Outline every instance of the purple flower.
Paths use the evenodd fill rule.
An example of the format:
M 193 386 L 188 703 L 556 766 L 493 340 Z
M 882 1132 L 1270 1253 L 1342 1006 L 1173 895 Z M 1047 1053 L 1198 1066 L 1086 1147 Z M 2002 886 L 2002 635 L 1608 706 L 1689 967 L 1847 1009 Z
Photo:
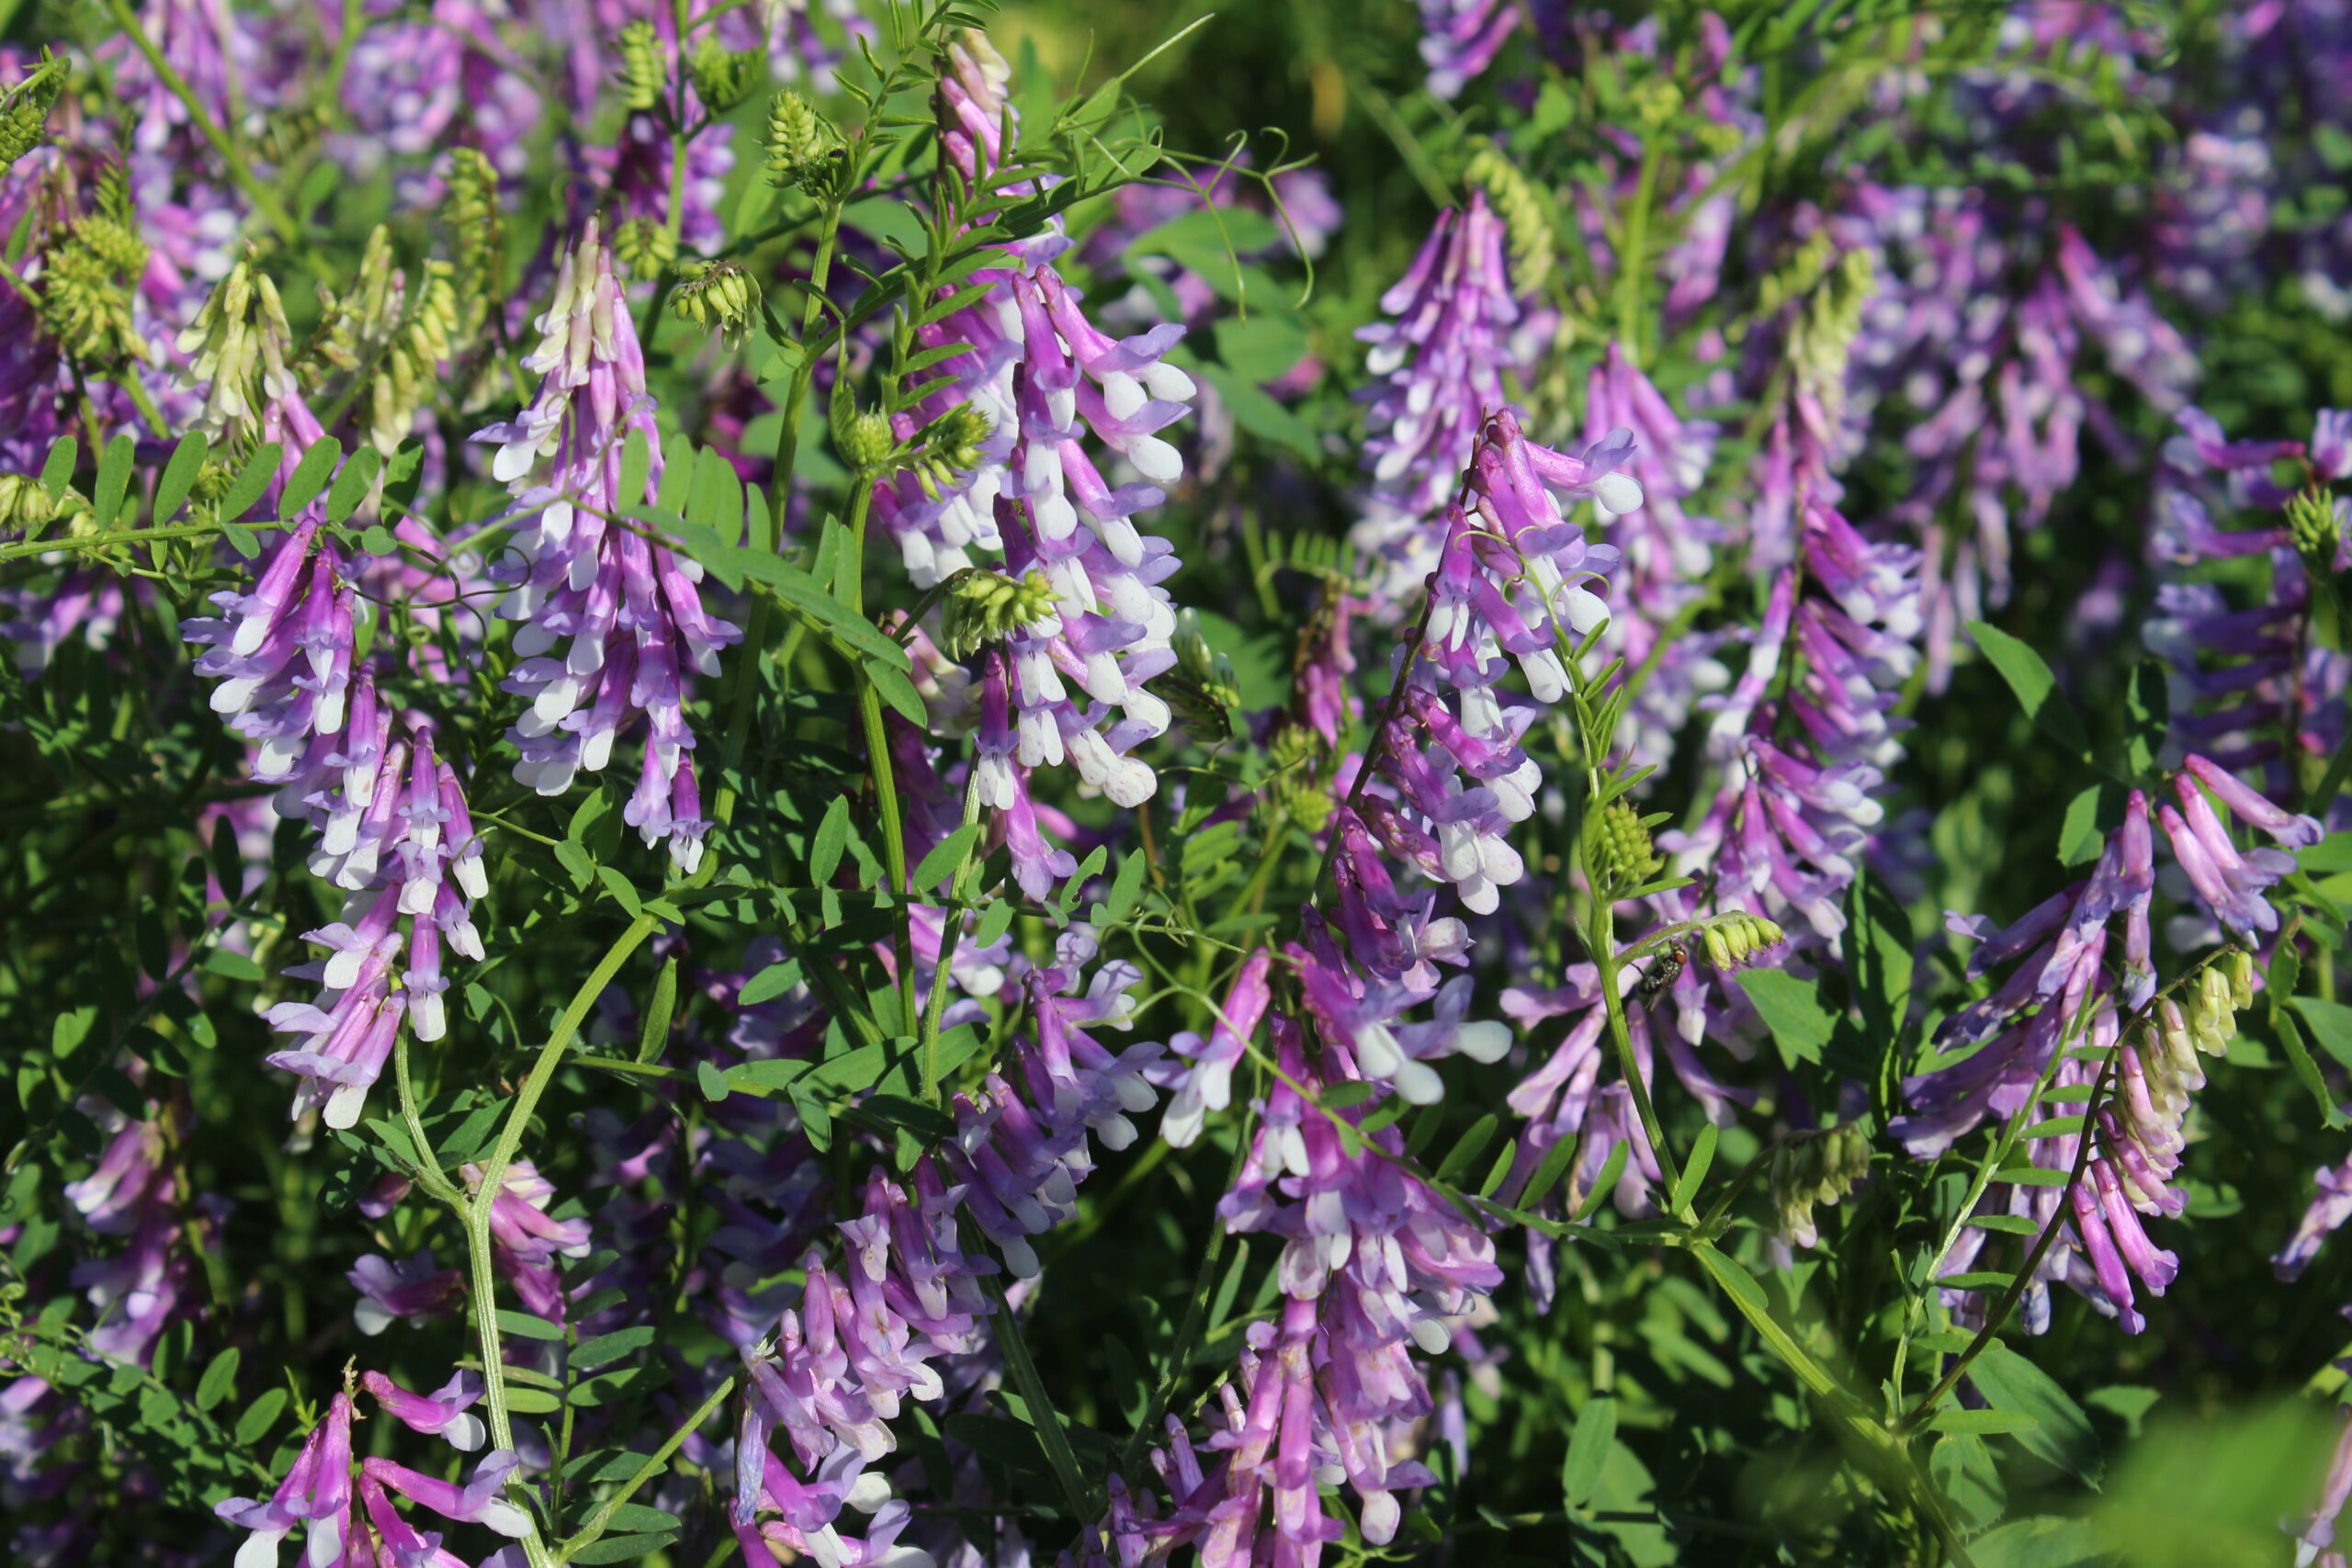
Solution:
M 327 1568 L 341 1562 L 350 1534 L 352 1402 L 340 1391 L 333 1396 L 327 1416 L 311 1434 L 276 1492 L 265 1501 L 231 1498 L 216 1506 L 215 1514 L 231 1527 L 251 1532 L 237 1554 L 236 1568 L 262 1568 L 276 1562 L 277 1545 L 299 1524 L 307 1526 L 307 1559 L 313 1568 Z
M 1198 1137 L 1208 1111 L 1224 1111 L 1230 1102 L 1231 1072 L 1241 1062 L 1270 1001 L 1269 978 L 1273 954 L 1261 947 L 1245 959 L 1217 1011 L 1216 1022 L 1206 1040 L 1193 1031 L 1179 1033 L 1169 1043 L 1170 1052 L 1188 1064 L 1161 1119 L 1160 1134 L 1171 1146 L 1187 1147 Z
M 1428 569 L 1440 542 L 1430 528 L 1471 460 L 1489 417 L 1506 407 L 1501 375 L 1520 362 L 1508 335 L 1520 316 L 1504 262 L 1505 225 L 1475 192 L 1466 209 L 1444 211 L 1404 276 L 1380 299 L 1385 320 L 1360 329 L 1371 384 L 1356 395 L 1367 403 L 1364 460 L 1372 478 L 1371 510 L 1356 532 L 1359 547 L 1393 563 L 1385 599 L 1393 618 L 1401 617 L 1404 593 Z
M 425 1248 L 398 1265 L 374 1253 L 363 1255 L 345 1277 L 361 1297 L 354 1307 L 354 1319 L 363 1334 L 372 1337 L 381 1334 L 392 1322 L 408 1317 L 447 1315 L 455 1312 L 463 1293 L 462 1275 L 455 1269 L 439 1269 L 431 1248 Z
M 1471 81 L 1485 72 L 1520 21 L 1520 8 L 1507 0 L 1419 0 L 1423 32 L 1419 52 L 1429 68 L 1428 89 L 1439 98 L 1453 99 Z
M 490 1219 L 493 1259 L 501 1272 L 512 1280 L 528 1309 L 541 1317 L 560 1322 L 564 1314 L 564 1301 L 556 1259 L 586 1258 L 591 1250 L 592 1234 L 586 1219 L 555 1220 L 546 1211 L 556 1191 L 527 1159 L 516 1159 L 507 1168 L 491 1205 Z M 469 1162 L 459 1172 L 478 1200 L 482 1171 Z
M 509 734 L 522 753 L 514 777 L 544 795 L 561 795 L 581 771 L 602 772 L 621 729 L 643 716 L 647 729 L 640 780 L 623 814 L 649 845 L 663 840 L 682 872 L 698 863 L 705 828 L 687 756 L 695 744 L 684 711 L 691 674 L 716 675 L 719 649 L 739 638 L 738 629 L 706 614 L 698 592 L 701 567 L 635 530 L 605 521 L 651 502 L 661 469 L 660 445 L 635 330 L 612 270 L 612 256 L 592 219 L 560 265 L 550 308 L 537 320 L 542 341 L 522 364 L 543 376 L 537 396 L 514 423 L 485 427 L 474 439 L 497 446 L 491 472 L 514 491 L 513 552 L 492 568 L 492 578 L 509 587 L 500 613 L 518 625 L 514 646 L 521 660 L 503 685 L 531 705 Z M 628 436 L 642 434 L 651 458 L 641 494 L 620 494 Z M 527 482 L 545 462 L 546 481 Z
M 443 1438 L 461 1452 L 480 1448 L 486 1438 L 481 1419 L 469 1413 L 469 1408 L 481 1398 L 485 1389 L 480 1373 L 460 1371 L 431 1396 L 410 1393 L 380 1372 L 368 1371 L 361 1377 L 361 1386 L 376 1398 L 380 1407 L 415 1432 Z
M 2224 925 L 2244 937 L 2277 931 L 2279 917 L 2263 894 L 2271 886 L 2296 869 L 2291 851 L 2318 843 L 2324 830 L 2312 818 L 2287 813 L 2235 776 L 2200 755 L 2190 755 L 2173 782 L 2181 809 L 2161 804 L 2156 812 L 2179 866 L 2198 896 Z M 2208 791 L 2236 818 L 2267 833 L 2281 848 L 2239 851 L 2207 798 Z
M 2352 1156 L 2335 1166 L 2320 1168 L 2315 1176 L 2316 1192 L 2288 1244 L 2272 1258 L 2274 1270 L 2282 1282 L 2298 1280 L 2315 1256 L 2325 1238 L 2352 1218 Z
M 384 1458 L 371 1457 L 361 1461 L 363 1476 L 453 1521 L 476 1523 L 514 1540 L 528 1536 L 533 1529 L 529 1514 L 504 1495 L 506 1481 L 519 1461 L 514 1450 L 501 1450 L 488 1454 L 478 1463 L 472 1481 L 464 1484 L 435 1479 Z

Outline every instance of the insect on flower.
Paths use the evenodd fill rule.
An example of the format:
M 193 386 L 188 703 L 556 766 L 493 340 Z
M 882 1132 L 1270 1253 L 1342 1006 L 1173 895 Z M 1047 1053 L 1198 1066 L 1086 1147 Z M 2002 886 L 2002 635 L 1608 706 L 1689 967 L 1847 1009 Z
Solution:
M 1653 962 L 1642 975 L 1634 988 L 1634 1000 L 1645 1009 L 1652 1005 L 1678 980 L 1688 960 L 1687 949 L 1679 944 L 1669 948 Z

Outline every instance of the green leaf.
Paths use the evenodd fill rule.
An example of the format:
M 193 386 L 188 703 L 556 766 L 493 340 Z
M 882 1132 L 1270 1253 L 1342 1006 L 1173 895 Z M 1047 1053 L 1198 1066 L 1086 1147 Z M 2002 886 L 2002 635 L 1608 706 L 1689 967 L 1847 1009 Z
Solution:
M 1993 1435 L 2018 1435 L 2031 1430 L 2040 1425 L 2033 1416 L 2018 1412 L 1992 1409 L 1972 1409 L 1949 1405 L 1937 1412 L 1929 1424 L 1938 1432 L 1983 1436 Z
M 1679 1213 L 1695 1199 L 1715 1155 L 1721 1131 L 1714 1122 L 1703 1122 L 1671 1196 L 1671 1210 Z
M 326 435 L 307 449 L 288 479 L 279 502 L 279 515 L 289 522 L 299 516 L 324 489 L 344 455 L 339 439 Z
M 666 1049 L 675 1009 L 678 988 L 678 959 L 673 955 L 666 960 L 657 978 L 656 987 L 642 1021 L 636 1059 L 640 1064 L 653 1062 Z
M 606 891 L 633 919 L 642 915 L 642 903 L 634 886 L 627 876 L 612 866 L 599 866 L 596 871 L 597 879 Z
M 697 1084 L 706 1100 L 715 1103 L 725 1100 L 730 1091 L 730 1083 L 728 1076 L 707 1060 L 696 1063 Z
M 2341 1064 L 2352 1067 L 2352 1007 L 2312 996 L 2292 997 L 2289 1004 L 2300 1017 L 2316 1043 Z
M 2108 831 L 2121 819 L 2122 792 L 2111 783 L 2103 782 L 2080 790 L 2067 804 L 2060 829 L 2057 854 L 2063 867 L 2082 864 L 2096 860 L 2103 851 Z
M 1579 1510 L 1589 1504 L 1599 1485 L 1617 1429 L 1617 1407 L 1613 1395 L 1597 1393 L 1588 1398 L 1578 1415 L 1569 1440 L 1562 1472 L 1563 1499 L 1567 1507 Z
M 209 443 L 202 432 L 190 432 L 179 440 L 158 481 L 153 511 L 153 521 L 158 526 L 166 524 L 176 514 L 193 487 L 209 453 Z
M 281 1386 L 266 1389 L 249 1404 L 237 1422 L 233 1435 L 240 1444 L 251 1447 L 266 1435 L 289 1400 L 288 1391 Z
M 363 445 L 343 467 L 330 489 L 326 504 L 326 517 L 330 523 L 340 525 L 348 519 L 367 497 L 381 468 L 381 457 L 373 446 Z
M 1467 1168 L 1485 1148 L 1496 1131 L 1498 1123 L 1497 1115 L 1491 1112 L 1483 1116 L 1460 1136 L 1434 1174 L 1433 1180 L 1442 1184 L 1450 1182 L 1460 1172 Z
M 982 824 L 975 822 L 963 825 L 926 853 L 913 874 L 912 886 L 914 892 L 936 889 L 953 877 L 978 840 L 982 830 Z
M 2098 1530 L 2083 1519 L 2041 1517 L 2012 1521 L 1997 1527 L 1970 1544 L 1969 1552 L 1977 1568 L 2084 1568 L 2113 1562 Z
M 1552 1145 L 1519 1197 L 1518 1207 L 1532 1210 L 1546 1197 L 1567 1169 L 1575 1156 L 1576 1145 L 1571 1139 L 1562 1138 Z
M 1836 1029 L 1836 1020 L 1820 1002 L 1818 979 L 1800 977 L 1776 968 L 1742 971 L 1736 977 L 1772 1034 L 1785 1065 L 1792 1069 L 1800 1064 L 1819 1062 Z
M 1623 1171 L 1629 1156 L 1630 1144 L 1620 1137 L 1613 1142 L 1602 1167 L 1573 1216 L 1576 1223 L 1584 1223 L 1606 1201 Z
M 831 883 L 838 867 L 850 835 L 849 803 L 847 795 L 836 795 L 828 807 L 815 836 L 810 853 L 809 871 L 812 883 L 820 886 Z
M 647 486 L 651 466 L 650 448 L 644 429 L 632 426 L 624 443 L 617 496 L 633 505 L 647 493 Z
M 276 442 L 266 442 L 256 448 L 223 494 L 219 513 L 223 520 L 233 520 L 243 517 L 263 495 L 277 472 L 282 457 L 281 446 Z
M 241 1351 L 232 1345 L 211 1361 L 198 1383 L 194 1401 L 198 1411 L 209 1411 L 233 1395 Z
M 1102 905 L 1102 915 L 1105 921 L 1114 925 L 1125 920 L 1133 912 L 1140 899 L 1147 869 L 1146 858 L 1140 854 L 1130 854 L 1123 859 L 1118 872 Z
M 1017 912 L 1011 898 L 999 898 L 983 912 L 975 930 L 974 940 L 980 946 L 991 945 L 1008 930 Z
M 575 1372 L 592 1371 L 637 1353 L 651 1344 L 656 1332 L 650 1325 L 627 1328 L 592 1338 L 579 1346 L 570 1356 L 569 1364 Z
M 633 1533 L 678 1529 L 681 1522 L 677 1516 L 661 1508 L 637 1504 L 623 1504 L 614 1509 L 608 1522 L 610 1529 Z
M 127 432 L 116 434 L 106 447 L 97 469 L 93 494 L 93 523 L 101 532 L 113 526 L 125 500 L 135 460 L 136 442 Z
M 71 486 L 78 464 L 79 451 L 77 439 L 70 434 L 60 437 L 51 444 L 45 456 L 38 477 L 41 487 L 54 496 L 62 499 Z
M 562 1409 L 562 1402 L 556 1393 L 543 1389 L 521 1386 L 510 1386 L 507 1391 L 507 1403 L 512 1413 L 526 1415 L 548 1415 Z
M 673 1532 L 605 1536 L 571 1552 L 567 1560 L 571 1563 L 593 1565 L 633 1561 L 669 1547 L 677 1539 Z
M 788 959 L 768 965 L 744 984 L 737 998 L 738 1007 L 753 1006 L 785 995 L 799 984 L 802 973 L 798 959 Z
M 2098 1440 L 2086 1415 L 2067 1393 L 2033 1363 L 2013 1350 L 1988 1348 L 1969 1365 L 1968 1378 L 1992 1409 L 2031 1417 L 2035 1427 L 2017 1434 L 2020 1446 L 2097 1489 L 2105 1466 Z
M 2091 750 L 2082 717 L 2066 696 L 2057 689 L 2055 679 L 2039 653 L 2021 640 L 1984 621 L 1971 621 L 1965 626 L 1979 648 L 2008 684 L 2030 719 L 2073 757 L 2088 761 Z
M 560 1341 L 565 1334 L 560 1326 L 535 1315 L 514 1309 L 497 1309 L 495 1315 L 496 1324 L 502 1332 L 521 1337 L 542 1341 Z
M 878 660 L 867 659 L 861 666 L 878 696 L 903 718 L 920 729 L 929 725 L 928 715 L 921 696 L 906 674 Z
M 1272 248 L 1281 235 L 1271 217 L 1239 207 L 1202 208 L 1184 213 L 1137 236 L 1126 247 L 1126 256 L 1167 255 L 1229 296 L 1234 285 L 1237 258 Z

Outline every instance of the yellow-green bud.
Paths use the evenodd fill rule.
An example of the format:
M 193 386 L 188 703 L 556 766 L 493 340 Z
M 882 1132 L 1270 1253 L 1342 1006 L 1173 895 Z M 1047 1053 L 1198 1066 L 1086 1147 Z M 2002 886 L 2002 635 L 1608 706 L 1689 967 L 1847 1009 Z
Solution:
M 620 64 L 617 73 L 621 100 L 625 107 L 635 111 L 650 111 L 661 104 L 665 96 L 669 76 L 666 51 L 652 22 L 640 18 L 626 24 L 616 41 Z
M 470 146 L 452 150 L 447 197 L 442 211 L 450 235 L 454 262 L 454 277 L 459 302 L 459 336 L 469 339 L 481 332 L 504 291 L 501 280 L 504 252 L 499 175 L 485 155 Z
M 1217 744 L 1237 734 L 1233 715 L 1240 701 L 1237 676 L 1227 657 L 1212 649 L 1193 611 L 1182 611 L 1171 643 L 1177 660 L 1175 669 L 1163 677 L 1160 689 L 1187 730 L 1207 744 Z
M 776 93 L 771 100 L 766 143 L 769 182 L 780 187 L 797 188 L 821 199 L 839 193 L 833 188 L 842 176 L 844 159 L 842 139 L 832 125 L 797 93 L 786 88 Z
M 760 51 L 735 51 L 726 49 L 711 32 L 703 33 L 687 61 L 687 73 L 695 93 L 710 114 L 722 116 L 741 105 L 767 71 L 768 61 Z
M 1322 773 L 1329 751 L 1320 735 L 1308 726 L 1289 723 L 1274 734 L 1269 749 L 1268 793 L 1276 805 L 1296 824 L 1315 832 L 1326 824 L 1336 806 Z
M 1048 580 L 1035 568 L 1018 580 L 990 570 L 965 569 L 949 580 L 943 600 L 943 650 L 952 659 L 962 661 L 1023 629 L 1050 630 L 1055 624 L 1057 596 Z
M 62 510 L 56 499 L 31 476 L 0 472 L 0 530 L 19 530 L 26 538 L 33 536 Z
M 64 85 L 68 68 L 55 62 L 45 47 L 32 73 L 0 98 L 0 169 L 6 169 L 41 143 L 47 114 Z
M 1644 81 L 1632 89 L 1631 103 L 1634 117 L 1645 128 L 1662 127 L 1681 109 L 1684 96 L 1674 82 L 1665 77 L 1654 76 Z
M 1484 191 L 1504 222 L 1509 236 L 1510 283 L 1517 293 L 1536 293 L 1549 277 L 1556 257 L 1552 206 L 1533 181 L 1499 148 L 1487 141 L 1474 155 L 1466 172 L 1468 182 Z
M 652 277 L 676 258 L 679 242 L 664 224 L 644 218 L 633 218 L 620 224 L 614 234 L 615 259 L 634 277 Z
M 699 266 L 677 287 L 673 298 L 673 310 L 679 317 L 718 331 L 723 344 L 730 349 L 741 344 L 758 315 L 761 297 L 757 283 L 743 268 L 729 260 Z
M 865 474 L 875 473 L 885 467 L 897 445 L 888 417 L 877 411 L 867 411 L 854 415 L 841 433 L 842 456 L 854 470 Z
M 1612 894 L 1641 886 L 1663 869 L 1664 862 L 1655 852 L 1649 825 L 1628 801 L 1618 799 L 1611 802 L 1591 824 L 1593 870 L 1606 893 Z
M 1783 1145 L 1775 1156 L 1770 1175 L 1771 1190 L 1782 1236 L 1794 1246 L 1810 1249 L 1819 1242 L 1814 1210 L 1818 1205 L 1834 1205 L 1845 1199 L 1867 1174 L 1870 1154 L 1868 1140 L 1858 1123 L 1847 1123 L 1826 1134 Z

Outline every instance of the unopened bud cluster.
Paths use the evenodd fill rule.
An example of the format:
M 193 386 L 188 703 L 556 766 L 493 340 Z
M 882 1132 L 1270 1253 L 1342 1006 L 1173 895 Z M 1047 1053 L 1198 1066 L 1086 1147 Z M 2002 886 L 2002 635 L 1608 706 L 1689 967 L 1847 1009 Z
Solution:
M 186 376 L 189 385 L 207 389 L 201 424 L 212 440 L 245 440 L 256 432 L 263 404 L 293 392 L 296 383 L 285 358 L 292 335 L 278 291 L 249 250 L 208 298 L 194 321 L 175 341 L 177 353 L 191 356 Z
M 64 85 L 65 67 L 55 62 L 45 48 L 34 71 L 0 98 L 0 169 L 13 164 L 40 144 L 45 130 L 47 113 Z
M 1292 722 L 1274 733 L 1269 748 L 1267 786 L 1269 797 L 1292 821 L 1312 832 L 1322 829 L 1336 807 L 1322 770 L 1329 758 L 1321 736 L 1310 727 Z
M 1465 172 L 1468 182 L 1484 191 L 1504 222 L 1509 239 L 1510 279 L 1514 289 L 1523 294 L 1537 291 L 1550 276 L 1557 255 L 1550 203 L 1516 162 L 1491 142 L 1482 142 Z
M 944 489 L 954 487 L 956 475 L 975 469 L 981 462 L 981 449 L 994 427 L 989 414 L 976 404 L 967 402 L 954 405 L 918 433 L 908 465 L 926 496 L 936 501 Z
M 1770 1190 L 1781 1237 L 1794 1247 L 1810 1249 L 1819 1245 L 1815 1210 L 1818 1206 L 1834 1206 L 1847 1197 L 1867 1174 L 1870 1157 L 1869 1140 L 1860 1124 L 1849 1122 L 1821 1135 L 1803 1138 L 1783 1145 L 1775 1155 L 1770 1172 Z
M 619 265 L 635 278 L 650 278 L 674 261 L 680 249 L 677 238 L 664 223 L 640 216 L 620 223 L 614 231 L 613 249 Z
M 48 249 L 40 291 L 40 308 L 47 325 L 70 354 L 80 359 L 102 364 L 121 361 L 148 362 L 152 350 L 133 323 L 131 291 L 146 266 L 150 248 L 139 235 L 121 167 L 110 166 L 98 176 L 92 209 L 73 220 L 62 238 Z
M 1590 841 L 1592 872 L 1603 897 L 1612 898 L 1629 889 L 1641 886 L 1664 869 L 1664 860 L 1655 851 L 1651 829 L 1667 817 L 1663 814 L 1645 818 L 1629 802 L 1621 799 L 1611 801 L 1590 822 L 1587 831 Z
M 461 146 L 452 151 L 444 213 L 451 242 L 454 280 L 459 305 L 460 337 L 470 340 L 484 329 L 497 302 L 505 297 L 503 279 L 504 245 L 498 172 L 486 156 L 475 148 Z
M 62 498 L 52 494 L 30 475 L 0 472 L 0 532 L 22 538 L 34 538 L 48 524 L 85 504 L 78 493 L 70 491 Z
M 634 111 L 651 111 L 665 98 L 669 77 L 667 51 L 652 22 L 640 18 L 630 22 L 622 28 L 615 43 L 619 59 L 617 76 L 621 103 Z
M 757 51 L 729 51 L 712 34 L 703 33 L 687 61 L 687 75 L 697 96 L 710 115 L 724 115 L 741 105 L 766 74 L 768 62 L 764 54 Z
M 413 430 L 417 413 L 434 393 L 441 363 L 448 358 L 462 321 L 451 265 L 436 258 L 423 262 L 421 282 L 412 293 L 405 271 L 395 266 L 389 229 L 379 225 L 371 234 L 351 290 L 339 296 L 322 288 L 319 292 L 325 323 L 318 352 L 334 367 L 364 376 L 366 420 L 370 444 L 388 457 Z
M 1785 939 L 1782 928 L 1773 921 L 1740 910 L 1714 918 L 1702 931 L 1702 939 L 1710 962 L 1718 969 L 1727 970 L 1736 967 L 1762 950 L 1779 944 Z
M 2186 1008 L 2170 997 L 2159 1003 L 2156 1011 L 2156 1032 L 2166 1052 L 2177 1061 L 2192 1050 L 2217 1056 L 2225 1055 L 2228 1043 L 2237 1035 L 2236 1012 L 2253 1004 L 2253 956 L 2244 949 L 2234 949 L 2201 972 L 2194 987 L 2188 990 Z
M 838 199 L 846 176 L 846 152 L 837 129 L 798 94 L 788 89 L 777 92 L 771 100 L 766 141 L 769 183 L 783 188 L 797 188 L 819 200 Z
M 673 310 L 680 318 L 718 331 L 726 348 L 739 347 L 760 313 L 761 293 L 756 280 L 741 266 L 729 260 L 698 266 L 680 282 L 673 296 Z
M 1018 580 L 992 570 L 974 568 L 958 572 L 946 586 L 943 613 L 943 649 L 952 660 L 966 660 L 1022 629 L 1049 631 L 1057 616 L 1057 595 L 1042 571 L 1033 569 Z
M 1204 742 L 1215 745 L 1238 734 L 1233 716 L 1241 705 L 1238 678 L 1228 657 L 1211 649 L 1193 610 L 1181 611 L 1172 642 L 1176 661 L 1172 679 L 1163 688 L 1171 707 L 1190 732 Z
M 2314 488 L 2295 494 L 2287 503 L 2286 515 L 2290 537 L 2308 571 L 2318 581 L 2326 581 L 2346 568 L 2345 503 L 2320 489 Z

